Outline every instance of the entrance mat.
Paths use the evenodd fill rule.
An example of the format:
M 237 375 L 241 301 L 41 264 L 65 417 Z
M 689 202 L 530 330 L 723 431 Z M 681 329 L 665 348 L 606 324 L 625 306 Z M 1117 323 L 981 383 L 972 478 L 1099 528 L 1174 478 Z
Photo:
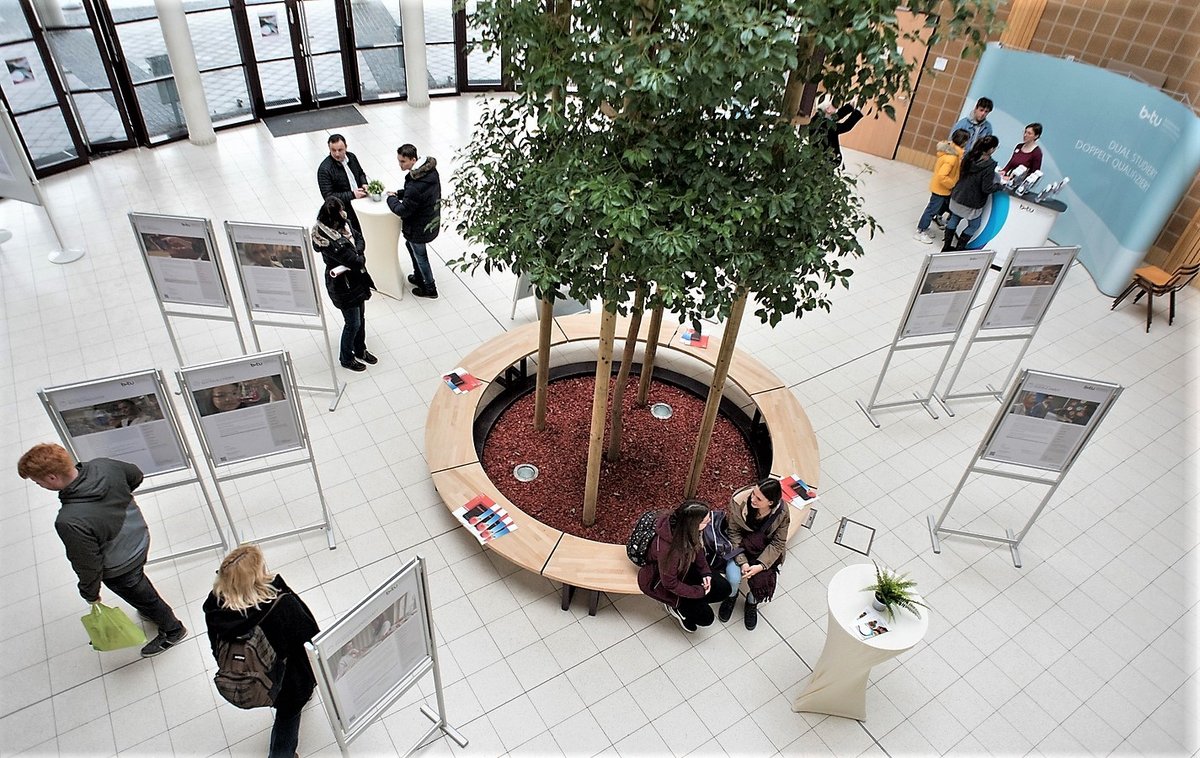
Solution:
M 264 123 L 274 137 L 282 137 L 301 133 L 334 129 L 340 127 L 364 124 L 368 123 L 364 116 L 352 105 L 264 118 Z

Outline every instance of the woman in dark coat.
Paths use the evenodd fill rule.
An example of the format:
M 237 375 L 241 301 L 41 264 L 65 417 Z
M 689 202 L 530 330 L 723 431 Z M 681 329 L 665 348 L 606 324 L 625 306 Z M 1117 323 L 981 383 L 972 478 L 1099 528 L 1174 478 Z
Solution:
M 267 570 L 263 554 L 257 545 L 245 545 L 235 549 L 222 561 L 214 586 L 203 606 L 210 644 L 215 660 L 219 641 L 236 639 L 250 632 L 254 626 L 259 626 L 278 656 L 286 660 L 283 682 L 275 701 L 275 720 L 270 739 L 269 758 L 293 758 L 296 754 L 302 709 L 312 695 L 316 682 L 304 647 L 320 630 L 310 610 L 279 575 L 272 576 Z
M 714 575 L 706 559 L 701 534 L 711 521 L 710 508 L 700 501 L 687 500 L 671 512 L 660 517 L 656 524 L 656 532 L 646 552 L 647 563 L 638 571 L 638 584 L 643 593 L 661 602 L 667 613 L 677 620 L 686 632 L 693 633 L 698 627 L 711 625 L 716 618 L 710 605 L 728 598 L 732 590 L 726 578 L 719 574 Z
M 347 215 L 340 199 L 330 196 L 319 210 L 316 223 L 311 234 L 314 250 L 322 255 L 326 266 L 325 285 L 331 301 L 344 315 L 344 327 L 340 342 L 339 361 L 343 367 L 355 371 L 365 371 L 365 364 L 376 364 L 377 358 L 367 350 L 365 343 L 365 301 L 370 298 L 374 283 L 365 266 L 365 242 L 361 234 L 355 232 L 347 220 Z
M 950 216 L 946 224 L 943 251 L 964 249 L 967 242 L 974 236 L 981 222 L 983 209 L 988 196 L 1002 187 L 1001 177 L 996 173 L 997 163 L 991 156 L 1000 143 L 995 136 L 989 135 L 978 139 L 962 160 L 959 179 L 951 193 L 950 206 Z M 965 219 L 967 223 L 961 235 L 956 235 L 959 222 Z

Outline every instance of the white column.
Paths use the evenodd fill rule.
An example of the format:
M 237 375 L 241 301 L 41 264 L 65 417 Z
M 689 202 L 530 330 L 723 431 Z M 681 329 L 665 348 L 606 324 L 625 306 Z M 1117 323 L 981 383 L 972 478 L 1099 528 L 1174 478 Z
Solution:
M 213 144 L 216 139 L 183 7 L 179 0 L 154 0 L 184 117 L 188 129 L 190 142 L 199 145 Z
M 429 105 L 427 61 L 426 54 L 423 0 L 401 0 L 402 37 L 405 65 L 408 104 L 417 107 L 425 107 Z
M 61 0 L 33 0 L 32 4 L 41 23 L 43 28 L 55 28 L 67 25 L 62 11 L 61 4 Z

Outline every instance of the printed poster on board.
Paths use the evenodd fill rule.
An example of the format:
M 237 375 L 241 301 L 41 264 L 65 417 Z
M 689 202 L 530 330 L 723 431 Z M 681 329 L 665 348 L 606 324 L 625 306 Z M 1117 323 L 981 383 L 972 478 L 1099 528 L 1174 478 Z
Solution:
M 244 357 L 217 364 L 182 369 L 180 373 L 197 415 L 197 420 L 214 465 L 218 466 L 302 448 L 303 442 L 293 389 L 287 377 L 282 352 Z
M 42 391 L 53 412 L 57 414 L 68 437 L 70 446 L 80 461 L 102 457 L 116 459 L 136 465 L 148 476 L 187 468 L 187 461 L 171 416 L 167 398 L 162 397 L 154 371 L 146 372 L 60 388 L 48 388 Z
M 1117 389 L 1115 385 L 1087 380 L 1028 372 L 1016 392 L 1014 401 L 986 445 L 982 460 L 1020 465 L 1061 472 L 1068 466 L 1099 417 L 1098 411 L 1109 403 Z
M 926 336 L 957 332 L 973 302 L 976 293 L 993 255 L 987 251 L 972 251 L 964 253 L 931 254 L 916 297 L 913 301 L 901 332 L 902 337 Z
M 226 224 L 238 265 L 238 270 L 245 294 L 252 309 L 258 311 L 315 316 L 319 314 L 313 280 L 305 252 L 305 230 L 300 227 L 292 227 L 234 223 Z
M 1029 327 L 1037 325 L 1043 317 L 1078 251 L 1078 247 L 1059 247 L 1055 248 L 1022 248 L 1014 249 L 1012 258 L 982 320 L 982 329 L 995 329 Z
M 163 305 L 175 303 L 210 306 L 227 307 L 228 301 L 221 279 L 216 256 L 208 235 L 208 226 L 204 219 L 130 214 L 130 218 L 151 275 L 152 282 Z

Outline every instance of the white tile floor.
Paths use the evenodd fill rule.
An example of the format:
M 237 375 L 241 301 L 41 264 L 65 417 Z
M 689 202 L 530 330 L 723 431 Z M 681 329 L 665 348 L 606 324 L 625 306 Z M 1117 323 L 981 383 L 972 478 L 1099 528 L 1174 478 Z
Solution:
M 319 533 L 267 543 L 267 555 L 327 625 L 410 555 L 428 558 L 450 718 L 472 742 L 466 751 L 438 738 L 421 754 L 514 755 L 1080 754 L 1197 752 L 1196 327 L 1200 298 L 1183 292 L 1174 327 L 1161 315 L 1147 335 L 1141 305 L 1113 311 L 1082 268 L 1074 269 L 1023 365 L 1121 383 L 1128 388 L 1023 546 L 1024 569 L 1016 570 L 1004 548 L 953 538 L 934 556 L 923 519 L 944 504 L 998 406 L 993 402 L 959 403 L 957 417 L 933 420 L 920 409 L 880 413 L 884 428 L 875 431 L 855 407 L 871 390 L 926 247 L 909 238 L 926 196 L 925 171 L 870 158 L 875 171 L 863 181 L 867 205 L 887 230 L 869 243 L 849 291 L 836 292 L 834 310 L 770 328 L 746 323 L 739 342 L 785 378 L 807 408 L 821 442 L 823 505 L 815 530 L 795 541 L 774 602 L 753 634 L 734 622 L 687 636 L 644 597 L 609 598 L 596 618 L 558 610 L 556 587 L 485 553 L 455 526 L 430 483 L 422 454 L 424 415 L 438 375 L 477 343 L 510 327 L 511 275 L 463 277 L 443 267 L 463 246 L 450 232 L 433 244 L 441 300 L 371 300 L 368 342 L 382 362 L 353 377 L 341 407 L 331 415 L 319 395 L 303 402 L 340 541 L 332 553 Z M 221 133 L 215 146 L 178 145 L 123 153 L 43 183 L 67 244 L 87 246 L 87 257 L 63 268 L 45 261 L 52 237 L 41 209 L 0 201 L 0 225 L 17 235 L 0 250 L 3 313 L 0 410 L 7 419 L 0 456 L 10 467 L 30 444 L 55 437 L 35 394 L 37 388 L 155 366 L 173 372 L 175 360 L 124 215 L 130 210 L 307 225 L 317 208 L 314 168 L 325 153 L 323 133 L 274 139 L 259 125 Z M 56 502 L 9 470 L 1 480 L 0 744 L 5 755 L 262 755 L 270 714 L 232 709 L 212 693 L 212 661 L 200 635 L 151 662 L 133 652 L 91 653 L 77 618 L 85 609 L 52 526 Z M 934 610 L 926 642 L 873 672 L 866 723 L 789 711 L 824 643 L 825 584 L 838 568 L 864 559 L 832 544 L 834 525 L 842 514 L 880 527 L 873 557 L 918 578 Z M 371 123 L 345 131 L 368 171 L 396 184 L 395 146 L 409 140 L 450 167 L 453 152 L 470 134 L 477 101 L 438 99 L 426 110 L 395 104 L 363 108 Z M 311 521 L 317 506 L 311 479 L 300 469 L 245 479 L 231 497 L 235 517 L 251 534 Z M 1020 525 L 1041 493 L 988 480 L 970 485 L 951 516 L 970 529 Z M 193 490 L 141 497 L 161 552 L 211 540 L 211 528 Z M 196 633 L 203 630 L 200 610 L 218 555 L 214 553 L 153 566 L 150 575 Z M 353 744 L 354 755 L 390 755 L 407 745 L 422 721 L 409 698 Z M 232 355 L 229 326 L 177 321 L 188 362 Z M 936 367 L 936 355 L 900 355 L 880 400 L 922 389 Z M 1016 348 L 999 346 L 975 352 L 960 388 L 1001 380 Z M 264 345 L 291 348 L 302 373 L 320 380 L 321 359 L 311 335 L 264 330 Z M 303 723 L 302 755 L 337 754 L 322 708 L 314 702 Z M 533 320 L 527 300 L 514 323 Z

